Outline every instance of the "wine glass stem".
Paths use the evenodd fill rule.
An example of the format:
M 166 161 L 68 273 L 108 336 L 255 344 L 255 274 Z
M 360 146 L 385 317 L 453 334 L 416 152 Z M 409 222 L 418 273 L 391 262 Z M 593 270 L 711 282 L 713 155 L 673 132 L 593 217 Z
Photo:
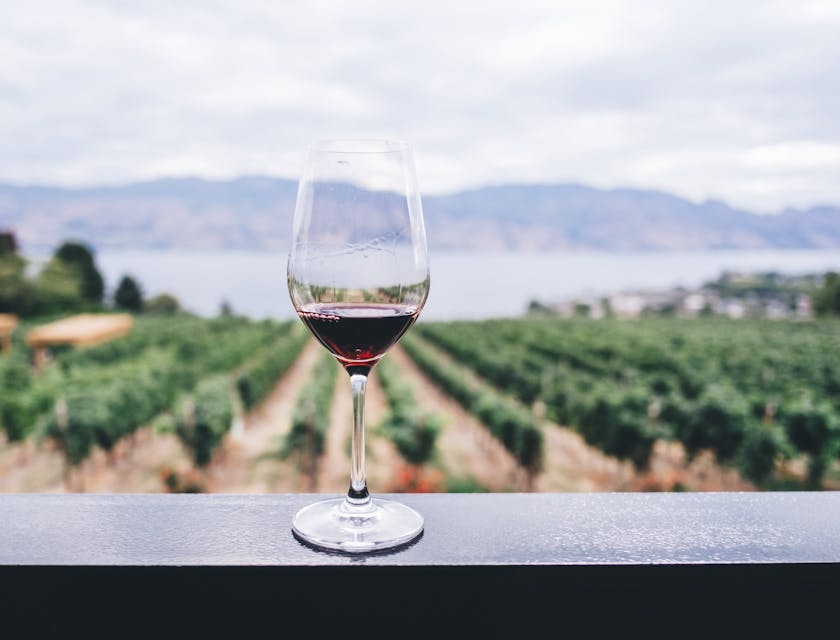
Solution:
M 353 425 L 351 463 L 351 484 L 348 492 L 347 501 L 352 505 L 361 507 L 370 504 L 370 496 L 366 484 L 365 457 L 364 404 L 367 376 L 359 373 L 350 375 L 353 401 Z

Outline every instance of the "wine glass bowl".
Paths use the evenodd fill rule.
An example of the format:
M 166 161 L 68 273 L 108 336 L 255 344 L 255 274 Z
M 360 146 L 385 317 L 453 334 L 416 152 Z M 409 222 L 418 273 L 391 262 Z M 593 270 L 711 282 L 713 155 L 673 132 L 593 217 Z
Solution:
M 376 551 L 407 543 L 423 532 L 423 516 L 401 503 L 371 498 L 366 485 L 364 455 L 364 396 L 367 377 L 374 366 L 414 323 L 423 307 L 429 291 L 429 267 L 423 215 L 411 151 L 407 143 L 379 140 L 319 141 L 310 146 L 299 184 L 287 273 L 290 296 L 297 313 L 309 330 L 349 373 L 353 398 L 353 433 L 349 491 L 345 498 L 316 502 L 298 511 L 291 526 L 297 536 L 318 547 L 351 552 Z

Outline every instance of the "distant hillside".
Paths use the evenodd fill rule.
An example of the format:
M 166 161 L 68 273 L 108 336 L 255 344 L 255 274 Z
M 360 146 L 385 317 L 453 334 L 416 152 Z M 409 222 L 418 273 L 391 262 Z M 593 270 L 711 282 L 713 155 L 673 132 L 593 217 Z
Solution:
M 489 187 L 424 201 L 430 230 L 445 235 L 436 238 L 436 242 L 450 246 L 489 246 L 514 249 L 528 248 L 539 249 L 570 248 L 641 250 L 752 248 L 821 248 L 840 247 L 840 208 L 821 208 L 803 212 L 790 210 L 779 215 L 763 216 L 732 208 L 721 202 L 712 201 L 696 204 L 666 193 L 629 189 L 601 190 L 579 185 L 514 185 Z
M 760 216 L 712 200 L 699 205 L 667 193 L 628 189 L 602 190 L 575 184 L 494 186 L 442 196 L 424 196 L 423 202 L 430 244 L 433 249 L 552 250 L 568 248 L 623 250 L 666 250 L 744 248 L 840 248 L 840 207 L 821 207 L 804 211 L 788 210 L 778 215 Z M 73 189 L 0 185 L 0 228 L 14 228 L 25 251 L 52 249 L 62 239 L 79 237 L 101 248 L 284 249 L 288 246 L 296 192 L 296 181 L 263 177 L 245 177 L 228 181 L 171 178 L 117 187 Z

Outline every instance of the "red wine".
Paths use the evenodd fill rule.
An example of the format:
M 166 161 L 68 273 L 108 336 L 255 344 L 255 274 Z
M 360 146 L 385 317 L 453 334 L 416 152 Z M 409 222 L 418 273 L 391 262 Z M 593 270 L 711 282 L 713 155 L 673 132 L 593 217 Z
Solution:
M 300 317 L 320 342 L 333 353 L 350 373 L 367 373 L 375 363 L 404 334 L 417 318 L 418 310 L 415 306 L 367 303 L 313 303 L 301 307 L 298 311 Z

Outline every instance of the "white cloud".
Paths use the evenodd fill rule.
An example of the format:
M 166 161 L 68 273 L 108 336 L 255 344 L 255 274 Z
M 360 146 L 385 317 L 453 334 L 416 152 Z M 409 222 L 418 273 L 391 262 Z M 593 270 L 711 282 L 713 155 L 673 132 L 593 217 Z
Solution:
M 778 169 L 786 171 L 794 170 L 820 168 L 834 168 L 840 170 L 840 143 L 827 143 L 815 141 L 791 141 L 759 146 L 749 149 L 744 155 L 744 163 L 748 166 L 764 169 Z
M 739 206 L 767 211 L 840 201 L 837 159 L 840 140 L 840 15 L 836 3 L 736 2 L 411 2 L 283 3 L 262 1 L 185 3 L 157 2 L 19 2 L 6 2 L 0 29 L 0 181 L 78 184 L 117 182 L 181 173 L 220 177 L 259 172 L 296 177 L 306 144 L 313 138 L 374 135 L 407 139 L 415 146 L 421 185 L 426 191 L 445 191 L 492 182 L 578 181 L 596 185 L 654 187 L 697 199 L 720 198 Z

